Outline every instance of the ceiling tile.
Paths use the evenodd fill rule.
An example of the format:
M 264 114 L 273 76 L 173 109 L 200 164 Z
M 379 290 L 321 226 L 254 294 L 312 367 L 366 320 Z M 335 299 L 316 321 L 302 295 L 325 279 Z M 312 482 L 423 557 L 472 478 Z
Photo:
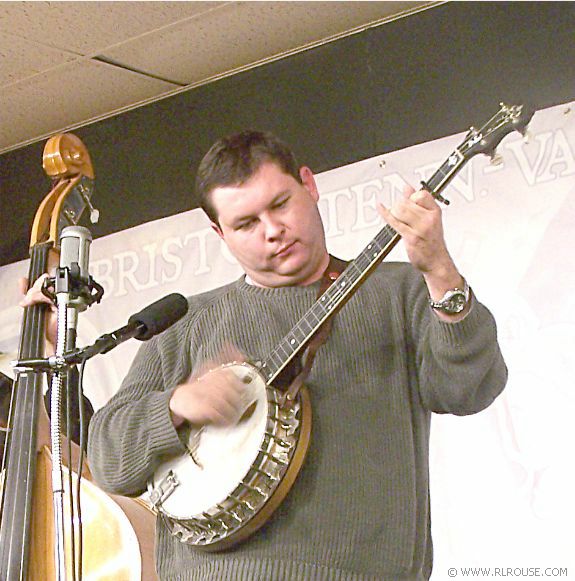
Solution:
M 221 2 L 159 1 L 127 1 L 85 2 L 69 1 L 43 2 L 27 1 L 23 2 L 0 2 L 0 29 L 28 40 L 32 40 L 50 46 L 77 52 L 81 54 L 95 54 L 106 47 L 131 38 L 216 8 Z
M 152 79 L 102 63 L 86 60 L 55 69 L 51 75 L 37 76 L 0 90 L 0 99 L 2 103 L 0 110 L 0 150 L 14 144 L 23 134 L 29 139 L 39 139 L 46 135 L 85 121 L 90 120 L 174 89 L 173 85 L 158 80 Z M 63 86 L 68 87 L 67 91 L 62 90 Z
M 223 2 L 185 1 L 163 2 L 133 1 L 72 2 L 0 1 L 0 98 L 3 106 L 0 110 L 0 154 L 43 138 L 49 133 L 77 126 L 168 95 L 186 85 L 193 86 L 284 56 L 355 29 L 443 2 L 426 2 L 322 2 Z
M 74 54 L 57 49 L 50 48 L 7 34 L 1 34 L 0 39 L 0 77 L 3 87 L 64 63 L 70 62 L 77 58 Z
M 104 56 L 143 71 L 183 84 L 193 84 L 220 73 L 224 73 L 275 55 L 280 55 L 286 51 L 307 45 L 367 23 L 379 20 L 401 11 L 417 8 L 422 3 L 410 2 L 320 2 L 257 2 L 229 3 L 203 15 L 201 19 L 185 21 L 125 43 L 105 52 Z

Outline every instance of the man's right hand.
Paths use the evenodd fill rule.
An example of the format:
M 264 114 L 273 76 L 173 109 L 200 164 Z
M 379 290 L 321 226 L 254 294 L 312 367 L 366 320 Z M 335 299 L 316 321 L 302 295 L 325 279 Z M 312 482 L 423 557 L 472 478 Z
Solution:
M 49 308 L 47 313 L 46 326 L 47 356 L 50 350 L 53 354 L 57 338 L 57 309 L 51 299 L 44 295 L 41 290 L 44 281 L 48 276 L 48 274 L 43 274 L 38 278 L 30 288 L 28 288 L 28 279 L 24 277 L 18 280 L 19 289 L 23 297 L 19 304 L 22 307 L 27 307 L 39 304 L 47 304 Z
M 177 427 L 186 420 L 192 424 L 199 427 L 210 424 L 222 426 L 233 425 L 237 423 L 244 412 L 242 398 L 245 384 L 229 369 L 219 366 L 198 377 L 190 379 L 176 388 L 172 395 L 169 405 L 174 425 Z

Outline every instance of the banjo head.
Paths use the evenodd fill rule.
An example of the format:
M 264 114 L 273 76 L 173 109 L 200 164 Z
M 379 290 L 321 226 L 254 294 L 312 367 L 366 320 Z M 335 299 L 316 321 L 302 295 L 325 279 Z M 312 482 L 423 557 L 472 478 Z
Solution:
M 182 483 L 162 504 L 162 512 L 171 518 L 180 519 L 200 515 L 209 508 L 223 502 L 243 479 L 256 459 L 267 423 L 267 402 L 265 382 L 254 368 L 248 364 L 230 364 L 223 366 L 235 373 L 246 385 L 245 391 L 244 412 L 239 422 L 232 426 L 206 426 L 199 431 L 187 432 L 187 453 L 165 463 L 155 475 L 152 482 L 156 485 L 171 471 L 176 474 Z
M 187 452 L 181 456 L 169 459 L 158 468 L 148 486 L 149 500 L 160 513 L 173 534 L 185 543 L 217 551 L 241 541 L 263 525 L 288 492 L 305 458 L 311 426 L 311 410 L 307 393 L 303 388 L 295 401 L 284 404 L 279 392 L 267 384 L 263 377 L 255 367 L 247 363 L 232 363 L 222 366 L 236 374 L 246 385 L 243 416 L 236 425 L 223 427 L 209 425 L 187 434 Z

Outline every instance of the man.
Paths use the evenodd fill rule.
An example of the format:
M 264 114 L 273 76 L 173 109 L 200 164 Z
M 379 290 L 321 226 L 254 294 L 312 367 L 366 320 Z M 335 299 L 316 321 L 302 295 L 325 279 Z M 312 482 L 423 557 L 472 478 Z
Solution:
M 228 551 L 208 552 L 182 543 L 158 520 L 156 556 L 159 575 L 164 580 L 261 580 L 265 581 L 427 579 L 431 574 L 432 552 L 429 506 L 428 459 L 430 412 L 469 414 L 485 409 L 503 389 L 507 371 L 498 348 L 494 319 L 469 291 L 445 247 L 440 209 L 428 192 L 410 190 L 391 209 L 379 208 L 383 217 L 403 238 L 411 264 L 382 263 L 334 318 L 331 333 L 318 351 L 307 381 L 313 408 L 313 428 L 308 456 L 288 496 L 260 531 Z M 163 458 L 185 453 L 176 428 L 189 424 L 196 431 L 209 424 L 232 426 L 241 418 L 243 385 L 229 370 L 216 367 L 230 346 L 252 361 L 266 356 L 315 301 L 322 277 L 330 261 L 317 204 L 319 195 L 311 169 L 299 166 L 286 146 L 271 134 L 248 131 L 219 140 L 203 158 L 195 184 L 213 227 L 246 272 L 241 279 L 216 290 L 192 297 L 187 317 L 142 346 L 119 392 L 92 418 L 88 452 L 94 476 L 107 491 L 127 495 L 139 495 Z M 450 308 L 449 291 L 460 299 L 458 308 Z

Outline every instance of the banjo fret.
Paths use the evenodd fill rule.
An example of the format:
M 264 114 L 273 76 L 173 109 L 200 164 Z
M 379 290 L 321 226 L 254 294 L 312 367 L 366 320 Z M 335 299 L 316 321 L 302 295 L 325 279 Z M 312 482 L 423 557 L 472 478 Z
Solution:
M 385 226 L 359 255 L 355 260 L 351 262 L 338 278 L 309 309 L 269 355 L 267 359 L 261 364 L 260 369 L 269 385 L 271 384 L 292 359 L 297 354 L 303 349 L 322 324 L 338 310 L 349 298 L 363 280 L 400 239 L 399 234 L 389 226 Z

